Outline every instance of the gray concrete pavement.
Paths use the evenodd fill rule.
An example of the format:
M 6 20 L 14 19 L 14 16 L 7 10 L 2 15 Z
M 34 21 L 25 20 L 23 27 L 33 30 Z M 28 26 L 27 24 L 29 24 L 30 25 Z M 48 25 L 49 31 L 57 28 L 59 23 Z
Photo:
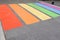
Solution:
M 3 30 L 1 23 L 0 21 L 0 40 L 5 40 L 5 38 Z

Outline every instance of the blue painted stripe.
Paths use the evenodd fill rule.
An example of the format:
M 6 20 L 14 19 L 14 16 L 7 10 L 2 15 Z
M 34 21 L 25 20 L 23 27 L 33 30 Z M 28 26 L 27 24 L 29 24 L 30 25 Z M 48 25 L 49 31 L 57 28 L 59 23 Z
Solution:
M 47 6 L 39 3 L 34 3 L 37 5 L 45 8 L 54 12 L 58 14 L 60 14 L 60 11 L 57 10 Z

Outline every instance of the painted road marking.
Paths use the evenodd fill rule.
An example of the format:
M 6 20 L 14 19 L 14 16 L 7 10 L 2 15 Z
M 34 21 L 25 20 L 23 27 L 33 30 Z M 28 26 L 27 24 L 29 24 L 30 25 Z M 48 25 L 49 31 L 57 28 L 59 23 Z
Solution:
M 16 4 L 9 4 L 10 7 L 17 13 L 19 17 L 21 17 L 23 21 L 27 24 L 30 24 L 38 22 L 39 20 L 28 12 L 21 7 Z
M 37 5 L 47 9 L 51 11 L 55 12 L 55 11 L 58 12 L 56 10 L 54 11 L 53 10 L 53 9 L 45 5 L 38 3 L 34 3 Z M 59 13 L 55 13 L 58 14 L 59 14 Z
M 39 2 L 42 4 L 47 5 L 51 7 L 60 11 L 60 7 L 54 5 L 41 1 Z
M 59 16 L 60 15 L 56 14 L 55 13 L 43 8 L 33 3 L 29 3 L 28 5 L 39 10 L 40 11 L 54 18 Z
M 44 20 L 50 19 L 52 18 L 39 11 L 25 4 L 19 4 L 20 6 L 24 8 L 30 12 L 34 15 L 38 17 L 39 19 Z
M 4 5 L 0 5 L 0 19 L 2 20 L 2 24 L 3 28 L 5 31 L 10 30 L 17 27 L 21 27 L 22 25 L 22 23 L 20 21 L 14 14 L 6 4 L 2 4 Z
M 49 7 L 50 9 L 51 10 L 59 14 L 60 14 L 60 11 L 55 9 L 56 8 L 52 8 L 51 5 L 43 4 Z

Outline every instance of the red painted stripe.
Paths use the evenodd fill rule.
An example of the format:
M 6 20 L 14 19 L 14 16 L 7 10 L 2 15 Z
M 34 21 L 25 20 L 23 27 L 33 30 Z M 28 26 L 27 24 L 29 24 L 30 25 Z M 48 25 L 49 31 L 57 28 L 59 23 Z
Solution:
M 6 4 L 2 4 L 4 5 L 0 5 L 0 19 L 2 20 L 2 24 L 3 28 L 5 31 L 10 30 L 17 27 L 21 27 L 22 25 L 22 24 L 14 14 Z

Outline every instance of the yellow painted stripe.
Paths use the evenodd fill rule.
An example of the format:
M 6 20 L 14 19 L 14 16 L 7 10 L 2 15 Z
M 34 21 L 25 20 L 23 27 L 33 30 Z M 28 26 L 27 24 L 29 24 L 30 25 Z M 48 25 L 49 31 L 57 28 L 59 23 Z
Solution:
M 16 4 L 9 4 L 10 7 L 17 13 L 19 17 L 21 17 L 23 21 L 27 24 L 31 24 L 39 21 L 38 19 L 25 10 L 21 7 Z
M 30 12 L 34 15 L 38 17 L 39 19 L 44 20 L 50 19 L 52 18 L 39 11 L 25 4 L 19 4 L 20 6 L 24 8 Z

